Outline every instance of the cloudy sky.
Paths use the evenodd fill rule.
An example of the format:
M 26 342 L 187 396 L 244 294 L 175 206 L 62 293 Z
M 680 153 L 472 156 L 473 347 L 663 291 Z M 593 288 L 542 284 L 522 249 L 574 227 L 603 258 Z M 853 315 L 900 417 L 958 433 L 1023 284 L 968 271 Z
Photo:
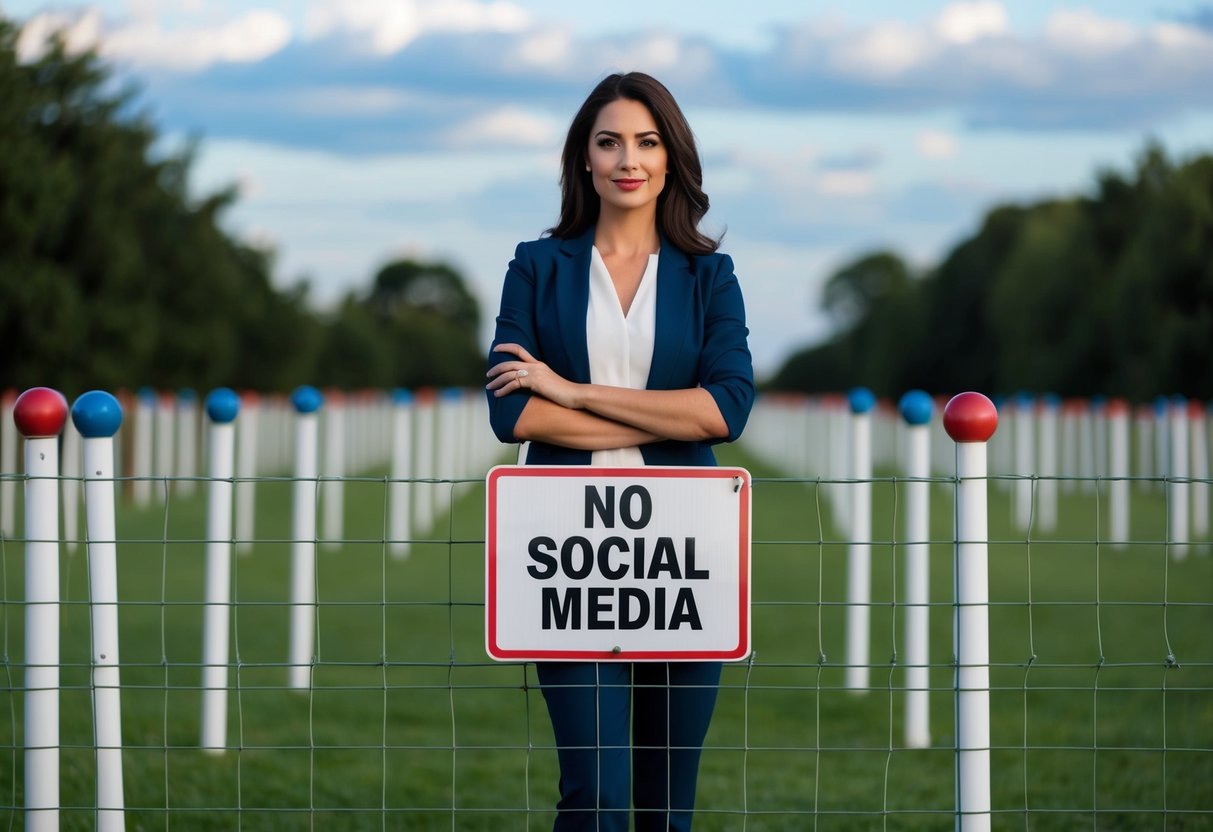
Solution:
M 0 13 L 26 23 L 20 48 L 35 55 L 50 30 L 66 28 L 70 44 L 95 46 L 142 89 L 141 101 L 170 143 L 201 137 L 194 187 L 199 194 L 238 182 L 243 196 L 226 221 L 233 232 L 277 250 L 276 279 L 284 286 L 308 279 L 317 307 L 367 285 L 378 266 L 402 254 L 447 259 L 463 270 L 485 305 L 487 343 L 502 276 L 517 240 L 535 238 L 556 219 L 558 150 L 569 119 L 588 90 L 609 71 L 639 69 L 660 77 L 681 101 L 699 138 L 712 208 L 706 222 L 736 261 L 749 309 L 753 348 L 760 373 L 773 372 L 790 350 L 824 338 L 831 323 L 816 310 L 821 284 L 834 268 L 876 247 L 891 247 L 918 265 L 934 263 L 995 204 L 1087 191 L 1100 167 L 1127 170 L 1149 136 L 1177 157 L 1213 150 L 1213 3 L 1190 0 L 977 0 L 949 3 L 920 0 L 747 0 L 573 2 L 554 0 L 102 0 L 89 3 L 0 0 Z

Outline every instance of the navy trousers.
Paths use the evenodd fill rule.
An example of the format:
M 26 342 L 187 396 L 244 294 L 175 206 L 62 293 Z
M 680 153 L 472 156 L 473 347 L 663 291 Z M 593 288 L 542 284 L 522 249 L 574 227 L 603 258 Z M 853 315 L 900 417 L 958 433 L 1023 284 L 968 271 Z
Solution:
M 537 668 L 540 685 L 552 719 L 560 768 L 560 798 L 554 832 L 628 832 L 630 807 L 635 806 L 635 832 L 686 832 L 691 828 L 699 760 L 717 696 L 722 666 L 717 662 L 665 663 L 538 663 Z

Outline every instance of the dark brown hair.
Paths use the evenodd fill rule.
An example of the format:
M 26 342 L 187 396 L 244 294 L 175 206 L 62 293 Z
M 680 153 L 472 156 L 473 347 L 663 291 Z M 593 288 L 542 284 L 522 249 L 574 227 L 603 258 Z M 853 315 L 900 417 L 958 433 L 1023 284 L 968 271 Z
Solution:
M 601 108 L 618 99 L 633 100 L 645 105 L 653 117 L 667 151 L 668 164 L 666 183 L 657 201 L 657 230 L 677 248 L 688 254 L 699 255 L 715 252 L 720 243 L 698 230 L 699 222 L 709 209 L 709 199 L 702 189 L 702 166 L 694 136 L 686 119 L 671 93 L 663 84 L 645 73 L 632 72 L 607 76 L 590 93 L 572 120 L 564 146 L 561 165 L 561 208 L 559 222 L 546 233 L 559 238 L 576 237 L 595 224 L 600 214 L 600 201 L 592 186 L 589 172 L 585 171 L 590 132 Z

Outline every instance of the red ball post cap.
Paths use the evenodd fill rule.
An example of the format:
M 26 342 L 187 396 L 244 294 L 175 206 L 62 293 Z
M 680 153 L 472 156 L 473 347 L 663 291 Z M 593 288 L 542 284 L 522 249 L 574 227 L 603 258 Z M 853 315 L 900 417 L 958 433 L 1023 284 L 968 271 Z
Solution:
M 987 442 L 993 435 L 997 427 L 998 419 L 997 409 L 991 400 L 983 394 L 975 392 L 964 392 L 953 397 L 944 408 L 943 417 L 943 425 L 949 436 L 956 442 Z
M 65 424 L 68 414 L 68 404 L 66 398 L 56 390 L 44 387 L 36 387 L 25 391 L 17 399 L 14 405 L 13 416 L 18 431 L 26 438 L 46 438 L 58 436 Z

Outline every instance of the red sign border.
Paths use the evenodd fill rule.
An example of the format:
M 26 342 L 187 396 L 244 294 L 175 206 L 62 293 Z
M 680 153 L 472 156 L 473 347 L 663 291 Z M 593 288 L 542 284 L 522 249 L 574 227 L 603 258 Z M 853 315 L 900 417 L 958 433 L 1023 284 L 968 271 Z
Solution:
M 584 466 L 547 466 L 502 465 L 491 468 L 486 477 L 486 534 L 485 543 L 486 563 L 485 636 L 486 651 L 493 660 L 507 661 L 737 661 L 746 658 L 750 652 L 750 568 L 751 476 L 745 468 L 708 466 L 700 467 L 650 466 L 631 468 L 615 468 Z M 642 651 L 544 650 L 504 650 L 496 645 L 497 579 L 497 485 L 500 478 L 517 476 L 530 477 L 730 479 L 740 477 L 743 481 L 739 501 L 738 575 L 739 595 L 738 602 L 739 636 L 737 647 L 722 650 Z

